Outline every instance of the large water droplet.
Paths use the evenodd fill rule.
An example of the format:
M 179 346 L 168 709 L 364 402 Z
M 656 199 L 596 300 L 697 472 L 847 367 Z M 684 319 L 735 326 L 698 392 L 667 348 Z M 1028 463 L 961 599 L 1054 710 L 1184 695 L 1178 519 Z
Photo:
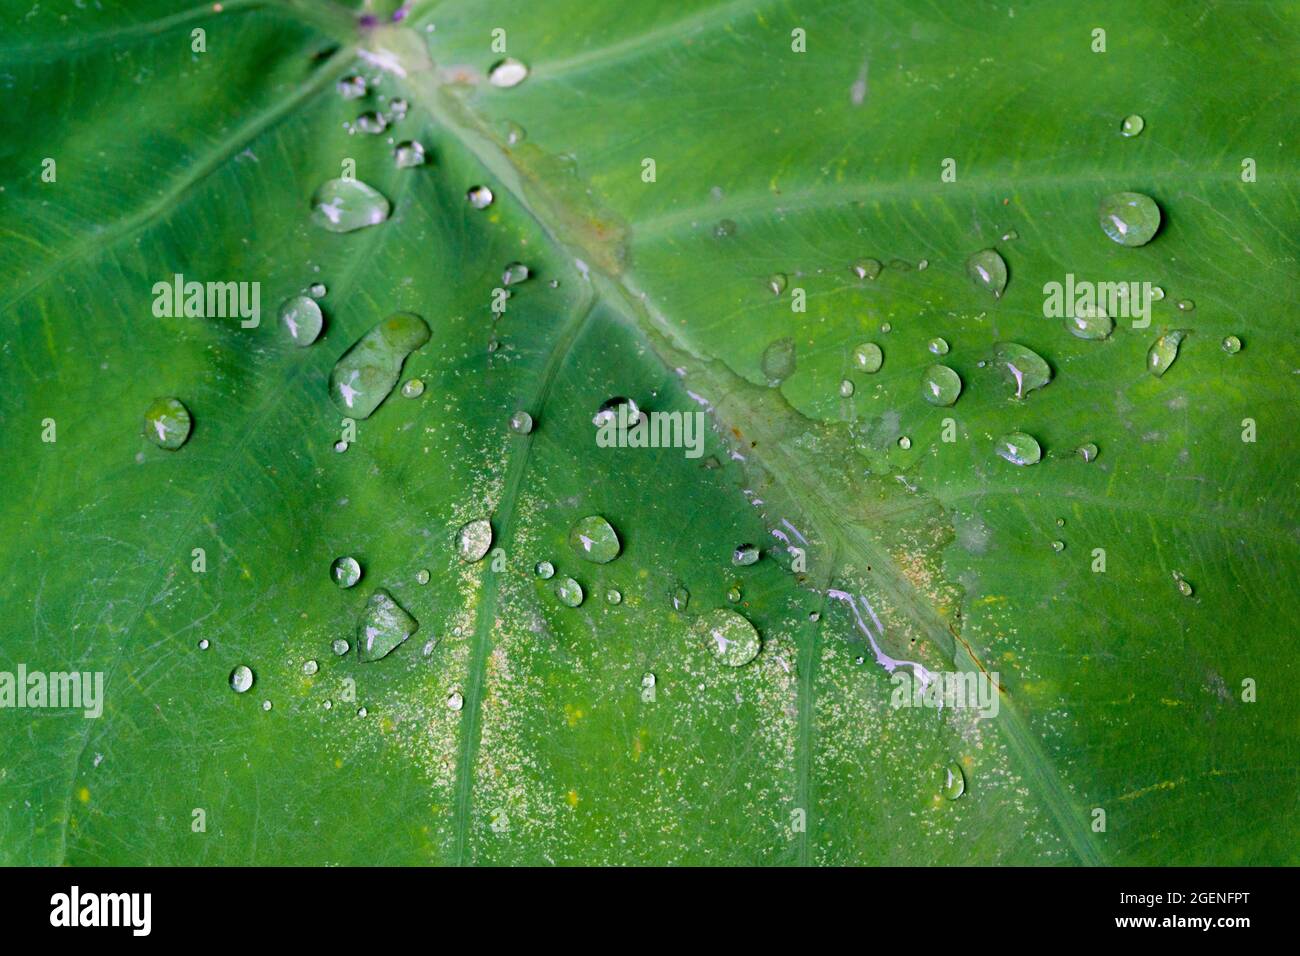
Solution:
M 927 344 L 928 351 L 937 356 L 941 356 L 947 354 L 950 349 L 949 343 L 943 337 L 934 337 Z
M 568 542 L 579 556 L 594 563 L 604 564 L 609 562 L 619 555 L 621 546 L 617 533 L 605 518 L 599 515 L 591 515 L 581 519 L 571 528 Z
M 255 684 L 255 678 L 251 669 L 247 666 L 242 664 L 235 667 L 232 671 L 229 677 L 229 684 L 233 691 L 241 694 L 247 692 Z
M 526 435 L 530 433 L 534 426 L 534 421 L 531 415 L 526 411 L 522 410 L 518 410 L 512 414 L 509 423 L 509 428 L 513 433 L 521 435 Z
M 176 450 L 184 444 L 190 434 L 192 422 L 188 409 L 176 398 L 172 397 L 155 398 L 146 409 L 144 416 L 144 433 L 155 445 L 166 450 Z
M 417 141 L 405 141 L 396 146 L 394 152 L 394 162 L 397 168 L 411 168 L 424 165 L 426 161 L 426 154 L 423 145 Z
M 338 656 L 346 655 L 350 649 L 350 644 L 346 639 L 338 638 L 333 641 L 331 646 L 334 654 Z
M 555 568 L 551 562 L 543 560 L 536 564 L 534 570 L 536 576 L 542 579 L 548 579 L 552 578 L 555 572 Z
M 736 566 L 749 566 L 755 564 L 760 558 L 760 550 L 752 544 L 747 543 L 738 546 L 734 549 L 732 557 L 732 564 Z
M 525 281 L 530 277 L 531 272 L 528 266 L 521 262 L 510 262 L 504 269 L 502 276 L 502 284 L 507 286 Z
M 593 419 L 593 424 L 599 427 L 608 424 L 618 423 L 620 406 L 626 406 L 626 421 L 629 426 L 634 425 L 642 419 L 643 415 L 636 402 L 632 399 L 621 396 L 616 396 L 608 399 L 602 403 Z
M 317 225 L 334 233 L 346 233 L 384 222 L 388 218 L 391 208 L 387 199 L 371 186 L 359 180 L 339 178 L 327 181 L 318 188 L 312 198 L 312 221 Z
M 1002 369 L 1007 379 L 1015 388 L 1013 398 L 1022 399 L 1031 392 L 1049 383 L 1052 377 L 1051 369 L 1045 360 L 1033 350 L 1015 343 L 1000 343 L 994 348 L 995 364 Z
M 564 605 L 575 608 L 581 605 L 585 596 L 583 589 L 577 581 L 566 576 L 558 582 L 555 591 L 558 598 Z
M 493 532 L 489 519 L 478 519 L 467 523 L 460 528 L 456 535 L 456 548 L 461 559 L 468 563 L 473 563 L 482 559 L 489 551 L 493 538 Z
M 420 397 L 425 391 L 425 385 L 422 379 L 414 378 L 406 381 L 399 390 L 404 398 L 413 399 Z
M 873 343 L 863 343 L 855 348 L 852 357 L 853 365 L 857 370 L 867 373 L 875 373 L 881 368 L 883 361 L 883 354 L 880 348 Z
M 330 569 L 331 577 L 339 587 L 344 589 L 349 588 L 358 583 L 362 575 L 362 570 L 358 562 L 350 556 L 342 556 L 333 561 Z
M 336 363 L 330 378 L 330 394 L 338 407 L 352 418 L 367 419 L 391 392 L 399 377 L 403 363 L 408 354 L 424 345 L 430 339 L 430 330 L 424 320 L 412 313 L 402 312 L 388 317 L 374 326 L 345 352 Z
M 855 391 L 854 383 L 851 380 L 845 379 L 840 382 L 838 391 L 840 396 L 843 398 L 848 398 L 852 397 Z
M 1022 432 L 1013 432 L 999 438 L 995 444 L 995 450 L 997 455 L 1014 464 L 1024 466 L 1038 463 L 1042 456 L 1041 447 L 1035 438 Z
M 527 78 L 529 70 L 525 64 L 515 58 L 507 57 L 494 64 L 490 69 L 488 77 L 491 84 L 499 88 L 512 88 L 523 82 Z
M 1127 137 L 1134 137 L 1138 135 L 1143 131 L 1145 124 L 1143 117 L 1137 114 L 1131 114 L 1123 119 L 1121 126 L 1121 134 Z
M 758 654 L 761 647 L 760 637 L 752 624 L 740 614 L 727 608 L 718 608 L 701 617 L 694 627 L 695 634 L 704 640 L 717 659 L 728 666 L 739 667 L 749 662 Z
M 1186 334 L 1183 330 L 1175 330 L 1162 335 L 1153 343 L 1148 352 L 1147 359 L 1147 369 L 1154 375 L 1161 378 L 1178 357 L 1180 344 Z
M 1090 312 L 1086 310 L 1084 314 L 1066 317 L 1065 323 L 1070 332 L 1077 337 L 1087 340 L 1104 340 L 1110 336 L 1114 328 L 1114 320 L 1100 310 L 1095 309 Z
M 1007 283 L 1007 269 L 1005 261 L 997 251 L 992 249 L 986 249 L 975 253 L 966 261 L 967 273 L 976 285 L 990 292 L 996 297 L 1001 297 Z
M 1096 459 L 1099 452 L 1098 446 L 1093 443 L 1085 443 L 1076 450 L 1080 457 L 1086 462 L 1090 462 Z
M 319 665 L 317 661 L 313 659 L 309 659 L 303 663 L 301 670 L 304 675 L 309 676 L 315 675 L 319 669 Z
M 952 369 L 944 365 L 936 364 L 928 367 L 922 375 L 921 384 L 922 397 L 929 403 L 938 406 L 951 406 L 956 402 L 962 390 L 962 382 L 960 376 Z
M 783 337 L 772 342 L 765 348 L 761 358 L 761 369 L 769 386 L 777 387 L 796 371 L 796 345 L 793 337 Z
M 367 662 L 382 659 L 411 636 L 418 628 L 418 622 L 398 604 L 385 589 L 377 589 L 369 599 L 357 628 L 356 636 L 360 661 Z
M 311 345 L 319 336 L 323 326 L 322 310 L 314 299 L 306 296 L 296 296 L 285 301 L 280 307 L 278 315 L 292 341 L 300 347 Z
M 965 777 L 960 764 L 953 762 L 943 769 L 941 777 L 941 795 L 949 800 L 957 800 L 965 793 L 966 785 Z
M 1135 192 L 1118 192 L 1103 197 L 1099 205 L 1099 219 L 1103 232 L 1115 242 L 1125 246 L 1134 247 L 1144 245 L 1152 239 L 1159 228 L 1161 217 L 1159 207 L 1149 196 Z

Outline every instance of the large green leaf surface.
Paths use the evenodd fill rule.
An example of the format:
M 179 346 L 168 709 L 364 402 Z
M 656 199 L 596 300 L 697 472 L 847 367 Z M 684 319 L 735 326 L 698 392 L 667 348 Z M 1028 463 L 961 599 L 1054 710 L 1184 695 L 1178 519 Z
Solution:
M 7 470 L 0 516 L 0 669 L 103 671 L 108 684 L 102 718 L 64 710 L 0 710 L 0 861 L 12 864 L 372 863 L 1257 864 L 1297 862 L 1296 519 L 1297 6 L 1286 3 L 621 3 L 418 3 L 397 23 L 324 5 L 227 2 L 182 11 L 163 1 L 4 5 L 1 14 L 0 447 Z M 399 309 L 424 316 L 433 334 L 403 370 L 428 386 L 419 399 L 389 396 L 344 453 L 327 379 L 338 356 L 377 322 Z M 1043 285 L 1066 277 L 1158 283 L 1151 326 L 1085 342 L 1043 314 Z M 591 417 L 608 397 L 631 396 L 647 411 L 708 411 L 706 450 L 597 448 Z M 999 675 L 999 714 L 892 707 L 888 659 Z M 173 277 L 261 283 L 263 321 L 154 317 L 152 287 Z M 342 236 L 312 225 L 310 198 L 347 161 L 393 204 L 388 222 Z M 378 663 L 333 654 L 380 586 L 421 622 L 414 637 Z M 1120 189 L 1150 194 L 1164 219 L 1149 245 L 1124 249 L 1098 228 L 1099 198 Z M 745 667 L 722 667 L 692 626 L 719 606 L 752 620 L 764 647 Z M 315 281 L 328 286 L 322 340 L 298 349 L 274 320 L 277 305 Z M 1056 377 L 1020 403 L 988 360 L 1008 340 L 1042 353 Z M 141 435 L 143 409 L 158 395 L 179 396 L 195 418 L 185 447 L 164 452 Z M 568 545 L 569 527 L 586 514 L 604 514 L 624 544 L 611 564 L 583 562 Z M 918 383 L 939 335 L 965 390 L 951 410 L 925 404 Z M 966 277 L 966 257 L 991 246 L 1008 262 L 1010 283 L 997 299 Z M 461 524 L 488 517 L 501 554 L 467 565 L 452 544 Z M 514 89 L 487 83 L 495 28 L 531 73 Z M 1037 437 L 1045 458 L 1020 468 L 994 455 L 995 439 L 1017 429 Z M 382 136 L 352 132 L 357 113 L 405 97 L 409 113 Z M 1168 329 L 1188 330 L 1179 358 L 1162 378 L 1145 371 L 1147 348 Z M 545 559 L 584 585 L 586 602 L 567 608 L 532 568 Z M 770 388 L 761 355 L 782 337 L 794 339 L 795 373 Z M 512 260 L 532 269 L 496 317 L 491 296 Z M 346 553 L 365 568 L 359 587 L 337 589 L 328 566 Z M 396 169 L 392 140 L 423 142 L 429 164 Z M 366 100 L 344 100 L 335 83 L 355 71 L 376 80 Z M 885 365 L 867 376 L 850 359 L 860 342 L 880 344 Z M 732 549 L 747 542 L 766 549 L 757 565 L 733 568 Z M 953 762 L 967 780 L 960 800 L 940 794 Z M 227 686 L 238 663 L 257 674 L 249 694 Z M 520 407 L 538 423 L 526 437 L 506 427 Z M 887 264 L 873 281 L 850 269 L 863 256 Z M 496 201 L 480 211 L 464 195 L 481 183 Z M 1146 118 L 1141 136 L 1119 135 L 1128 113 Z M 801 572 L 781 539 L 807 541 Z

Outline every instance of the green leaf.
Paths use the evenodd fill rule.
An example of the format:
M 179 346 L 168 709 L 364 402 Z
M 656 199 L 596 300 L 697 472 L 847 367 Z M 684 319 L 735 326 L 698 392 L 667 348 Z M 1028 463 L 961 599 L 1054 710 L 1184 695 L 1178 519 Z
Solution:
M 1294 7 L 1262 1 L 1187 12 L 1179 3 L 907 6 L 571 3 L 416 3 L 399 22 L 369 26 L 329 4 L 230 2 L 178 12 L 159 0 L 64 11 L 7 3 L 0 12 L 0 82 L 9 108 L 0 246 L 0 446 L 9 469 L 0 522 L 5 629 L 0 670 L 103 672 L 103 716 L 66 708 L 0 709 L 0 862 L 13 864 L 472 863 L 854 863 L 1249 864 L 1297 862 L 1293 616 L 1298 580 L 1294 426 L 1296 173 L 1286 92 L 1300 30 Z M 392 394 L 350 425 L 329 394 L 336 361 L 394 313 L 418 314 L 433 335 L 407 356 L 364 354 L 381 382 L 421 379 L 421 395 Z M 1166 291 L 1144 326 L 1120 315 L 1109 337 L 1085 340 L 1045 312 L 1046 284 L 1151 281 Z M 592 416 L 618 396 L 649 413 L 707 414 L 703 447 L 601 447 Z M 261 320 L 157 315 L 155 283 L 259 282 Z M 996 717 L 961 708 L 898 707 L 892 674 L 996 673 Z M 313 223 L 312 198 L 350 165 L 389 202 L 387 220 L 342 234 Z M 1103 196 L 1133 192 L 1157 203 L 1159 229 L 1145 246 L 1118 246 L 1098 225 Z M 183 446 L 160 449 L 141 430 L 149 403 L 170 396 L 193 417 Z M 320 282 L 324 328 L 315 344 L 295 343 L 276 313 Z M 930 405 L 919 387 L 939 335 L 962 392 L 953 407 Z M 361 660 L 357 631 L 376 592 L 394 603 L 383 660 Z M 583 558 L 569 533 L 591 515 L 607 520 L 619 550 L 604 564 Z M 997 455 L 997 440 L 1019 431 L 1041 444 L 1043 459 L 1020 467 Z M 1043 358 L 1021 399 L 1007 381 L 1008 344 Z M 378 136 L 353 131 L 361 112 L 391 110 L 396 97 L 408 110 Z M 487 71 L 507 54 L 529 67 L 519 85 L 492 85 Z M 1177 361 L 1148 375 L 1147 350 L 1178 329 Z M 983 288 L 967 274 L 970 256 L 991 248 L 1006 266 L 993 269 Z M 357 587 L 338 588 L 330 564 L 349 555 L 362 565 Z M 459 530 L 476 520 L 492 526 L 463 560 Z M 395 146 L 419 141 L 426 163 L 398 168 Z M 360 100 L 335 90 L 354 73 L 373 80 Z M 238 665 L 255 675 L 247 693 L 230 690 Z M 746 544 L 764 551 L 752 566 L 731 557 Z M 556 594 L 573 578 L 581 605 Z

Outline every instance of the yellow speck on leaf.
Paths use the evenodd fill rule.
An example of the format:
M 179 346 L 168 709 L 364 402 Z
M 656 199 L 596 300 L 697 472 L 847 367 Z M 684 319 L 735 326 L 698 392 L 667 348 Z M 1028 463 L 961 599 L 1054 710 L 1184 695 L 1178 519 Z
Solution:
M 90 799 L 90 792 L 88 788 L 82 787 L 77 794 L 79 801 L 83 803 L 88 803 Z
M 566 795 L 566 800 L 571 808 L 576 808 L 579 802 L 579 796 L 576 790 L 570 789 Z

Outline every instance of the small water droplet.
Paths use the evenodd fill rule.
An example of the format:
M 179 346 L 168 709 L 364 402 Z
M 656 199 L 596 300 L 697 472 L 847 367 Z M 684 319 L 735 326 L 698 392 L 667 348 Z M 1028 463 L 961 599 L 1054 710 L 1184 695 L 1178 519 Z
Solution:
M 407 640 L 418 628 L 418 622 L 383 589 L 376 589 L 368 601 L 357 627 L 356 635 L 359 657 L 363 663 L 382 659 Z
M 525 129 L 519 124 L 510 120 L 505 120 L 501 125 L 505 142 L 507 146 L 513 146 L 517 145 L 525 140 L 527 135 Z
M 467 191 L 466 196 L 467 200 L 472 207 L 476 209 L 484 209 L 491 205 L 494 199 L 491 189 L 483 185 L 477 185 L 472 187 Z
M 1013 432 L 999 438 L 995 445 L 996 455 L 1016 465 L 1025 466 L 1034 464 L 1040 461 L 1042 456 L 1041 447 L 1035 438 L 1022 432 Z
M 575 608 L 581 605 L 585 596 L 583 589 L 577 581 L 566 576 L 560 580 L 556 587 L 555 592 L 561 602 L 568 607 Z
M 394 150 L 394 163 L 397 168 L 412 168 L 426 164 L 426 154 L 423 145 L 417 141 L 405 141 L 398 144 Z
M 1128 137 L 1134 137 L 1138 135 L 1143 131 L 1145 124 L 1143 117 L 1137 114 L 1131 114 L 1123 119 L 1120 129 L 1123 136 Z
M 1013 241 L 1020 238 L 1019 233 L 1013 228 L 1005 232 L 1001 237 L 1002 241 Z
M 950 349 L 949 343 L 942 337 L 936 337 L 927 342 L 927 347 L 928 351 L 937 356 L 946 355 Z
M 883 333 L 888 333 L 892 331 L 892 326 L 890 322 L 881 323 L 880 330 Z
M 735 611 L 724 608 L 718 608 L 704 615 L 695 625 L 692 631 L 705 643 L 720 662 L 728 666 L 739 667 L 751 661 L 761 650 L 761 640 L 752 623 Z
M 364 718 L 368 716 L 368 709 L 363 706 L 357 709 L 356 714 L 358 718 Z
M 1172 576 L 1179 593 L 1186 597 L 1191 597 L 1194 593 L 1194 588 L 1183 576 L 1180 571 L 1174 570 Z
M 678 586 L 671 592 L 670 601 L 672 608 L 676 611 L 683 612 L 687 609 L 690 599 L 689 591 L 683 586 Z
M 941 795 L 948 800 L 957 800 L 965 793 L 966 787 L 965 775 L 959 763 L 953 762 L 943 769 L 941 779 Z
M 1148 352 L 1147 359 L 1147 367 L 1149 372 L 1157 377 L 1163 376 L 1178 357 L 1180 345 L 1186 334 L 1183 330 L 1173 330 L 1161 336 L 1153 343 Z
M 956 402 L 962 391 L 962 382 L 960 376 L 952 369 L 944 365 L 936 364 L 928 367 L 923 373 L 921 381 L 922 397 L 930 404 L 943 407 L 950 406 Z
M 446 703 L 449 710 L 457 712 L 463 708 L 464 700 L 463 695 L 457 691 L 453 691 L 448 695 Z
M 327 710 L 331 710 L 333 705 L 332 700 L 327 699 L 322 703 L 323 709 Z
M 852 355 L 852 361 L 855 368 L 860 371 L 867 373 L 875 373 L 881 368 L 883 361 L 883 353 L 879 346 L 873 343 L 863 343 L 855 348 Z
M 319 666 L 317 660 L 307 660 L 302 665 L 302 674 L 310 676 L 315 674 L 319 671 Z
M 622 604 L 622 596 L 621 592 L 612 588 L 607 590 L 606 595 L 606 599 L 609 604 L 614 605 Z
M 235 667 L 232 671 L 229 677 L 229 684 L 233 691 L 241 694 L 246 692 L 254 685 L 255 679 L 253 672 L 248 666 L 242 664 Z
M 852 271 L 855 276 L 860 279 L 873 280 L 877 278 L 883 269 L 882 263 L 878 260 L 874 258 L 863 258 L 855 261 L 852 266 Z
M 905 435 L 899 438 L 897 442 L 899 448 L 905 450 L 909 450 L 912 445 L 911 438 Z
M 333 653 L 337 656 L 342 656 L 347 654 L 350 649 L 350 643 L 345 639 L 340 638 L 334 640 L 331 645 Z
M 1164 299 L 1166 295 L 1165 290 L 1159 286 L 1153 286 L 1151 290 L 1151 297 L 1152 301 L 1160 301 Z
M 312 222 L 330 232 L 345 233 L 382 223 L 388 219 L 391 208 L 387 199 L 371 186 L 359 180 L 339 178 L 327 181 L 318 188 L 312 198 Z
M 590 515 L 579 520 L 571 529 L 569 537 L 569 544 L 579 556 L 594 563 L 605 564 L 617 557 L 621 549 L 621 544 L 618 536 L 614 529 L 604 517 L 599 515 Z
M 353 557 L 344 556 L 335 559 L 330 566 L 331 577 L 339 587 L 343 589 L 350 588 L 359 582 L 362 575 L 362 570 L 359 564 Z
M 735 235 L 737 230 L 737 225 L 734 220 L 724 218 L 716 223 L 713 232 L 714 237 L 720 239 L 729 238 Z
M 416 577 L 417 583 L 423 586 L 428 584 L 431 579 L 430 572 L 426 569 L 422 569 L 417 572 Z
M 367 419 L 390 394 L 398 379 L 404 362 L 408 355 L 428 342 L 431 332 L 423 319 L 413 313 L 398 312 L 379 322 L 354 343 L 338 360 L 331 373 L 329 387 L 331 397 L 338 408 L 352 418 Z
M 1134 192 L 1117 192 L 1103 197 L 1099 204 L 1099 220 L 1103 232 L 1115 242 L 1128 247 L 1142 246 L 1152 239 L 1160 226 L 1161 216 L 1158 205 L 1148 196 Z
M 206 639 L 201 639 L 197 645 L 200 650 L 207 650 L 210 646 L 210 642 Z
M 367 93 L 367 84 L 363 76 L 356 75 L 350 75 L 338 81 L 336 88 L 337 92 L 346 100 L 359 99 Z
M 626 406 L 626 420 L 629 426 L 634 425 L 642 419 L 643 415 L 636 402 L 632 399 L 621 396 L 616 396 L 608 399 L 602 403 L 592 420 L 594 425 L 599 427 L 608 423 L 613 424 L 618 422 L 620 414 L 619 410 L 621 406 Z
M 641 681 L 641 686 L 644 688 L 651 688 L 656 686 L 657 680 L 656 675 L 650 671 L 643 674 Z
M 326 296 L 327 292 L 327 288 L 324 283 L 314 283 L 308 288 L 309 295 L 315 299 L 320 299 Z
M 1070 332 L 1077 337 L 1086 340 L 1104 340 L 1112 334 L 1115 325 L 1114 320 L 1100 310 L 1095 309 L 1089 312 L 1066 317 L 1064 321 Z
M 966 265 L 968 275 L 977 286 L 990 292 L 997 298 L 1002 295 L 1007 283 L 1008 274 L 1005 259 L 994 249 L 985 249 L 970 255 Z
M 732 555 L 732 564 L 735 566 L 749 566 L 755 564 L 760 558 L 760 550 L 752 544 L 745 543 L 735 548 Z
M 529 70 L 525 64 L 511 56 L 497 62 L 491 67 L 488 75 L 489 81 L 493 86 L 500 88 L 511 88 L 517 86 L 527 78 Z
M 322 311 L 314 299 L 304 296 L 296 296 L 285 301 L 280 307 L 278 315 L 293 343 L 301 347 L 309 346 L 319 337 L 323 324 Z
M 1194 311 L 1195 307 L 1195 302 L 1189 299 L 1177 301 L 1176 306 L 1179 311 L 1186 312 Z
M 409 105 L 407 99 L 400 98 L 393 98 L 389 103 L 389 108 L 392 120 L 397 121 L 404 119 L 409 109 Z
M 360 132 L 371 135 L 381 134 L 387 129 L 388 121 L 382 114 L 374 111 L 368 111 L 357 117 L 355 128 Z
M 1228 335 L 1222 341 L 1221 346 L 1223 351 L 1229 354 L 1237 354 L 1242 348 L 1242 341 L 1237 335 Z
M 458 530 L 455 539 L 456 549 L 461 559 L 468 563 L 474 563 L 482 559 L 489 551 L 493 538 L 493 531 L 489 519 L 476 519 L 465 524 Z
M 840 383 L 838 390 L 840 396 L 844 398 L 849 398 L 854 394 L 855 388 L 853 382 L 847 379 L 843 379 Z
M 548 561 L 540 561 L 535 566 L 534 571 L 537 577 L 544 579 L 549 579 L 553 577 L 555 569 L 552 563 Z
M 186 442 L 191 430 L 192 420 L 188 410 L 180 400 L 174 397 L 155 398 L 146 409 L 144 415 L 144 434 L 157 446 L 166 450 L 177 450 Z
M 334 444 L 333 448 L 336 453 L 342 453 L 347 451 L 349 447 L 349 443 L 345 441 L 341 440 Z
M 424 393 L 425 385 L 421 379 L 414 378 L 406 381 L 401 388 L 401 393 L 403 397 L 410 399 L 418 398 Z
M 502 278 L 502 283 L 507 286 L 525 281 L 530 277 L 531 272 L 528 266 L 521 262 L 516 261 L 508 264 L 503 271 Z
M 268 699 L 262 702 L 262 708 L 264 712 L 270 712 L 273 708 L 273 703 Z
M 1099 452 L 1098 446 L 1093 443 L 1085 443 L 1077 448 L 1077 454 L 1086 462 L 1090 462 L 1096 459 Z
M 1007 381 L 1016 388 L 1012 396 L 1016 399 L 1022 399 L 1031 392 L 1048 384 L 1052 377 L 1052 372 L 1046 361 L 1037 353 L 1027 347 L 1014 343 L 1000 343 L 995 347 L 994 356 L 995 364 L 1002 369 Z
M 761 357 L 761 369 L 769 386 L 777 387 L 794 373 L 796 366 L 796 345 L 793 337 L 783 337 L 773 341 L 764 350 Z
M 1060 540 L 1054 540 L 1051 545 L 1053 551 L 1059 553 L 1065 549 L 1065 543 Z
M 742 597 L 742 590 L 737 586 L 732 586 L 727 592 L 727 600 L 733 603 L 736 603 L 740 601 Z
M 512 414 L 509 423 L 510 430 L 516 434 L 525 435 L 530 434 L 534 426 L 534 421 L 531 415 L 526 411 L 522 410 L 518 410 Z
M 788 283 L 788 279 L 786 275 L 782 273 L 774 273 L 767 279 L 768 288 L 774 295 L 779 296 L 785 291 Z

